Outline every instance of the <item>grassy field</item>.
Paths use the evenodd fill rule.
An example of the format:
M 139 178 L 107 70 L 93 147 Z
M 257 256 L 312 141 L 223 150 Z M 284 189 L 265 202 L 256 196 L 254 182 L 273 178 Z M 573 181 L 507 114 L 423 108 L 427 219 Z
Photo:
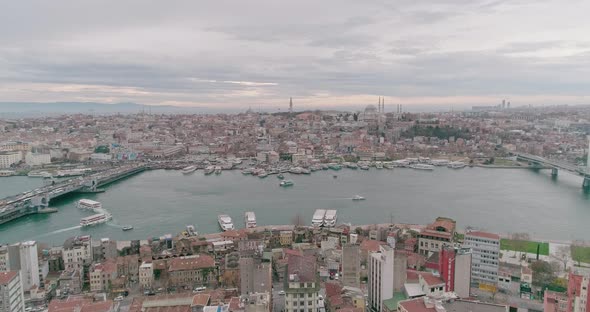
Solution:
M 590 247 L 577 246 L 573 246 L 571 247 L 572 255 L 572 259 L 577 262 L 590 263 Z
M 537 245 L 540 244 L 540 249 L 539 251 L 540 255 L 545 255 L 545 256 L 549 255 L 549 243 L 542 243 L 531 241 L 526 241 L 520 246 L 521 242 L 516 241 L 508 239 L 501 239 L 500 246 L 500 250 L 508 250 L 532 253 L 536 254 L 537 250 Z

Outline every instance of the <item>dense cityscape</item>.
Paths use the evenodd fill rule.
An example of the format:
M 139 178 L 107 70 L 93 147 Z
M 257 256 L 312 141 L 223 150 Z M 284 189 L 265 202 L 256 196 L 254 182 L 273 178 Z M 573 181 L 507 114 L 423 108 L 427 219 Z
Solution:
M 368 225 L 338 222 L 337 211 L 318 209 L 311 220 L 296 215 L 280 224 L 257 224 L 255 212 L 246 212 L 243 224 L 226 215 L 218 215 L 219 233 L 200 233 L 192 226 L 178 229 L 178 233 L 128 240 L 82 235 L 73 236 L 57 245 L 38 240 L 0 242 L 0 311 L 341 311 L 406 311 L 586 311 L 589 307 L 590 246 L 582 241 L 541 240 L 526 233 L 504 233 L 457 224 L 453 216 L 437 216 L 428 224 L 397 223 L 392 220 Z M 77 114 L 0 120 L 0 178 L 8 182 L 16 176 L 43 180 L 43 187 L 9 195 L 0 201 L 0 227 L 39 214 L 51 213 L 48 218 L 59 218 L 62 213 L 51 204 L 74 193 L 89 194 L 109 191 L 109 185 L 147 170 L 173 169 L 182 174 L 220 174 L 228 170 L 239 170 L 245 176 L 278 177 L 277 184 L 287 189 L 295 183 L 287 177 L 325 172 L 340 180 L 340 170 L 427 170 L 459 170 L 465 167 L 481 167 L 487 170 L 550 170 L 552 178 L 566 173 L 582 176 L 579 193 L 588 193 L 586 181 L 590 108 L 581 106 L 520 107 L 504 100 L 493 106 L 475 106 L 471 110 L 413 114 L 400 105 L 387 106 L 387 98 L 379 97 L 375 103 L 357 111 L 296 111 L 296 99 L 288 101 L 283 112 L 269 113 L 248 110 L 239 114 L 214 114 L 206 115 L 158 114 L 142 111 L 132 114 Z M 79 199 L 76 207 L 96 213 L 80 220 L 80 227 L 100 227 L 111 221 L 111 215 L 98 201 Z M 365 201 L 364 196 L 354 195 L 352 201 Z M 132 224 L 122 227 L 122 231 L 133 231 Z

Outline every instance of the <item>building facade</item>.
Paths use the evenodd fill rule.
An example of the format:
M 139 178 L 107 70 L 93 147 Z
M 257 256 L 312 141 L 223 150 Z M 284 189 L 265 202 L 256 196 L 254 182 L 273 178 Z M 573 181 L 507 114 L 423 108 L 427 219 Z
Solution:
M 149 263 L 143 262 L 139 268 L 139 282 L 142 288 L 144 289 L 148 289 L 152 288 L 154 281 L 153 267 L 152 263 Z
M 240 282 L 240 291 L 242 295 L 246 295 L 254 293 L 272 293 L 272 268 L 270 262 L 262 262 L 258 259 L 254 258 L 239 258 Z
M 79 237 L 73 237 L 68 239 L 64 242 L 62 254 L 65 269 L 75 269 L 79 270 L 86 264 L 90 264 L 93 258 L 92 245 L 91 240 L 89 236 L 83 236 Z
M 19 163 L 22 159 L 22 157 L 21 152 L 0 152 L 0 168 L 9 168 L 12 166 L 11 165 Z
M 370 253 L 368 261 L 368 307 L 373 311 L 382 311 L 382 302 L 393 297 L 394 289 L 394 250 L 390 247 L 386 245 L 381 245 L 379 252 Z
M 360 283 L 360 246 L 356 245 L 347 245 L 342 247 L 342 283 L 344 286 L 359 287 Z
M 286 278 L 284 279 L 285 293 L 285 312 L 318 311 L 318 300 L 320 285 L 317 273 L 316 258 L 313 256 L 289 255 L 286 273 Z
M 466 298 L 470 296 L 471 274 L 471 250 L 464 248 L 455 248 L 450 246 L 446 246 L 441 251 L 439 258 L 439 270 L 441 278 L 445 281 L 445 292 L 455 292 L 459 298 Z
M 473 286 L 484 287 L 487 285 L 496 286 L 498 282 L 499 256 L 500 248 L 500 237 L 496 234 L 478 231 L 473 231 L 465 234 L 463 247 L 471 249 L 472 252 L 471 278 L 471 282 Z
M 5 272 L 0 272 L 0 312 L 21 312 L 25 311 L 24 294 L 19 272 L 15 271 L 9 271 Z
M 169 276 L 169 281 L 171 286 L 181 286 L 192 287 L 206 285 L 211 281 L 215 279 L 215 262 L 212 256 L 201 254 L 197 255 L 175 258 L 169 260 L 169 266 L 168 270 Z

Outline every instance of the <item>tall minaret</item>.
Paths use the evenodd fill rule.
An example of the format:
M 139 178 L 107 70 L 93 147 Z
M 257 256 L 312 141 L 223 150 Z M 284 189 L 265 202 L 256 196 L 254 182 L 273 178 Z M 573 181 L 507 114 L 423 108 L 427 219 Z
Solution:
M 289 114 L 292 114 L 293 110 L 293 106 L 292 97 L 290 97 L 289 110 Z
M 385 113 L 384 104 L 384 98 L 383 96 L 382 102 L 381 106 L 382 104 L 381 112 L 384 113 Z

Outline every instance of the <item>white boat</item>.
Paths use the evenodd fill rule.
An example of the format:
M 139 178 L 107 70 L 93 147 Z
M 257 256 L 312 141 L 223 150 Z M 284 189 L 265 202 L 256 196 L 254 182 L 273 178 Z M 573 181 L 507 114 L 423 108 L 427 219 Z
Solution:
M 77 208 L 84 209 L 95 210 L 100 209 L 102 208 L 102 204 L 100 202 L 88 199 L 81 199 L 76 203 Z
M 204 169 L 204 173 L 205 175 L 209 175 L 211 174 L 215 171 L 215 167 L 213 166 L 208 166 Z
M 413 164 L 415 165 L 411 165 L 410 168 L 420 170 L 434 170 L 434 166 L 433 165 L 423 164 Z
M 220 166 L 216 166 L 214 169 L 214 171 L 216 175 L 220 175 L 222 172 L 222 167 Z
M 218 222 L 223 231 L 227 231 L 235 229 L 234 228 L 234 227 L 232 219 L 227 215 L 223 214 L 218 216 Z
M 101 213 L 93 215 L 83 218 L 80 221 L 80 225 L 83 227 L 91 226 L 103 223 L 105 223 L 111 219 L 112 217 L 110 214 L 106 213 Z
M 193 172 L 197 169 L 197 168 L 198 167 L 193 165 L 191 166 L 186 167 L 181 170 L 183 174 L 189 174 Z
M 317 209 L 314 214 L 312 220 L 312 226 L 317 227 L 323 226 L 324 224 L 324 217 L 326 213 L 326 210 L 322 209 Z
M 246 228 L 253 228 L 257 226 L 255 213 L 250 211 L 246 212 L 245 213 L 245 224 Z
M 443 159 L 432 159 L 431 162 L 432 165 L 439 166 L 446 166 L 450 164 L 449 160 Z
M 375 167 L 378 169 L 383 169 L 384 167 L 383 168 L 383 163 L 379 161 L 375 163 Z
M 327 210 L 324 217 L 324 226 L 328 227 L 332 227 L 336 225 L 337 217 L 337 211 L 335 210 Z
M 295 183 L 291 180 L 283 180 L 278 184 L 282 187 L 286 187 L 295 185 L 293 184 Z
M 365 198 L 359 195 L 354 195 L 356 196 L 353 196 L 352 200 L 358 201 L 361 200 L 365 200 Z
M 257 176 L 260 178 L 265 178 L 269 175 L 268 174 L 265 170 L 263 170 L 259 172 Z
M 131 225 L 125 225 L 127 226 L 123 226 L 122 229 L 124 231 L 129 231 L 133 229 L 133 226 Z
M 464 163 L 459 161 L 455 161 L 448 164 L 448 168 L 456 169 L 460 169 L 465 167 L 467 165 Z

